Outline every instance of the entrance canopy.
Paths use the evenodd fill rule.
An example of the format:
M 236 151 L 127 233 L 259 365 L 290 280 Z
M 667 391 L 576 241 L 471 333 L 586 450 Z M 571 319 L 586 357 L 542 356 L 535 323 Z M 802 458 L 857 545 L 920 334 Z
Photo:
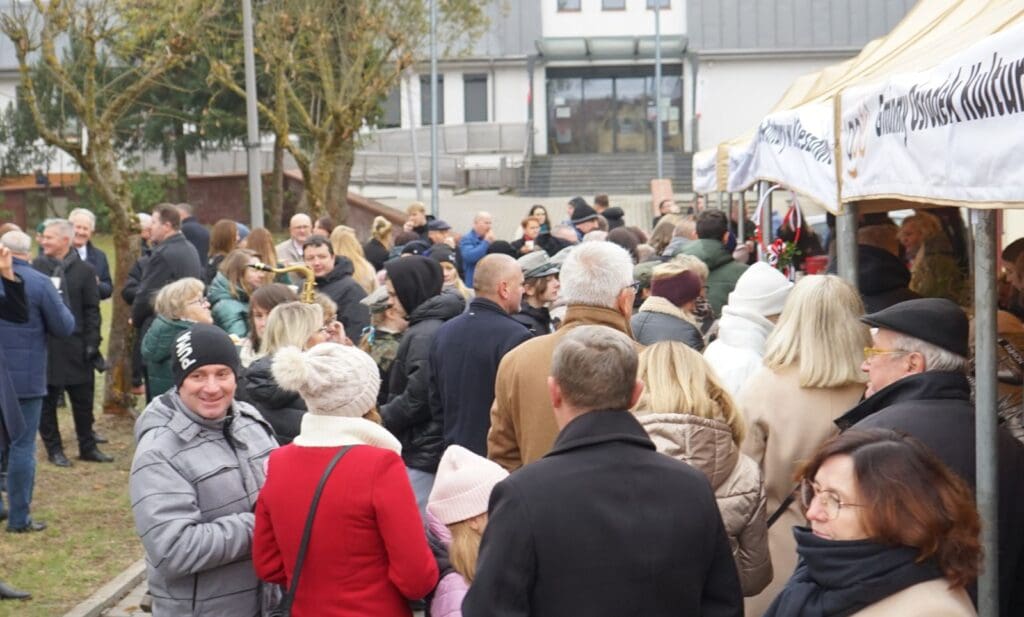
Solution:
M 655 36 L 612 36 L 610 37 L 549 37 L 538 39 L 536 45 L 538 52 L 546 61 L 575 60 L 614 60 L 655 59 Z M 661 35 L 661 58 L 678 61 L 686 51 L 688 40 L 685 35 Z

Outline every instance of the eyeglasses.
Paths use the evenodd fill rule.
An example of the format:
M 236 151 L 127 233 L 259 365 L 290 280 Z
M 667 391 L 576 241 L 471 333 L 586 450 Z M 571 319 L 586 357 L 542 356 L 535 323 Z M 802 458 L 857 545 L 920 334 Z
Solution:
M 625 286 L 624 285 L 623 289 L 632 288 L 635 293 L 639 293 L 640 290 L 643 284 L 641 281 L 635 281 Z
M 188 305 L 195 305 L 203 307 L 207 307 L 210 306 L 209 300 L 205 297 L 202 296 L 188 303 Z
M 865 359 L 868 360 L 876 356 L 894 354 L 905 354 L 910 352 L 903 350 L 890 350 L 871 347 L 865 347 L 863 351 Z
M 866 507 L 860 504 L 845 503 L 837 493 L 831 490 L 825 490 L 821 489 L 814 483 L 806 479 L 802 481 L 800 488 L 800 498 L 805 511 L 810 509 L 811 503 L 816 496 L 828 520 L 835 520 L 839 515 L 843 507 Z

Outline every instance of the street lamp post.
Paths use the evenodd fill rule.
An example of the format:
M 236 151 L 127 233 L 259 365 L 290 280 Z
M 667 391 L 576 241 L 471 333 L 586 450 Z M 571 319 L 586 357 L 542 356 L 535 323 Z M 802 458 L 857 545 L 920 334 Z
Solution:
M 438 98 L 437 85 L 438 80 L 437 67 L 437 6 L 438 0 L 431 0 L 430 15 L 430 75 L 431 127 L 430 134 L 431 156 L 431 213 L 435 218 L 439 216 L 439 181 L 438 158 L 438 137 L 437 133 L 438 115 L 437 102 Z
M 661 87 L 662 77 L 661 54 L 660 13 L 661 4 L 661 0 L 656 0 L 654 4 L 655 22 L 655 86 L 656 132 L 657 177 L 660 179 L 664 177 L 663 160 L 663 140 L 662 131 L 663 123 L 661 99 Z
M 250 214 L 252 228 L 264 227 L 264 220 L 261 177 L 261 166 L 259 158 L 260 141 L 258 127 L 256 80 L 255 75 L 253 24 L 251 0 L 242 0 L 243 16 L 243 32 L 247 133 L 246 148 Z

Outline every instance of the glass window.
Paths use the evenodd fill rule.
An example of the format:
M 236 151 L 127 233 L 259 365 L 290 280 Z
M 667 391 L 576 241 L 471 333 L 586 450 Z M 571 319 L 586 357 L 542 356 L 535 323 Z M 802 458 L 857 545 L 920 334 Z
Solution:
M 654 9 L 660 2 L 660 7 L 663 9 L 667 9 L 671 8 L 671 0 L 647 0 L 646 4 L 648 9 Z
M 422 126 L 429 126 L 431 123 L 430 74 L 420 76 L 421 120 Z M 437 104 L 438 114 L 438 124 L 444 124 L 444 90 L 443 85 L 444 81 L 443 76 L 439 74 L 437 81 L 438 100 Z
M 488 105 L 487 76 L 482 74 L 480 75 L 464 75 L 464 98 L 465 122 L 484 122 L 488 121 Z
M 378 124 L 379 128 L 399 128 L 401 125 L 401 88 L 400 84 L 396 84 L 394 88 L 389 92 L 383 103 L 380 118 Z
M 602 10 L 608 11 L 611 10 L 625 10 L 626 6 L 626 0 L 602 0 Z
M 558 11 L 580 11 L 580 7 L 581 3 L 580 0 L 558 0 L 557 5 Z

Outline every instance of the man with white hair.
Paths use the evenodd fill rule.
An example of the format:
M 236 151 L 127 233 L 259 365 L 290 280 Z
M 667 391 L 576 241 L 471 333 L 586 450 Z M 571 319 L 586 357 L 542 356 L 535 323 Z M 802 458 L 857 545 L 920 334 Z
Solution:
M 96 218 L 92 212 L 83 208 L 76 208 L 69 213 L 68 218 L 74 229 L 73 246 L 81 259 L 91 264 L 96 271 L 98 283 L 100 299 L 104 300 L 112 297 L 113 287 L 107 255 L 100 249 L 93 245 L 91 238 L 95 230 Z
M 575 328 L 584 325 L 604 325 L 631 336 L 630 321 L 635 293 L 632 258 L 624 249 L 611 242 L 583 243 L 571 251 L 562 266 L 560 278 L 560 296 L 568 306 L 562 325 L 556 332 L 529 340 L 506 354 L 499 365 L 495 386 L 495 399 L 491 411 L 491 427 L 487 439 L 488 457 L 512 471 L 544 456 L 550 449 L 558 432 L 546 386 L 553 351 L 560 340 Z
M 485 256 L 491 243 L 495 241 L 495 236 L 492 230 L 493 219 L 490 213 L 481 211 L 475 215 L 472 229 L 460 238 L 459 248 L 462 258 L 462 263 L 464 271 L 464 278 L 466 285 L 472 287 L 474 271 L 477 263 Z
M 864 400 L 835 422 L 842 429 L 886 428 L 909 434 L 922 442 L 969 486 L 975 488 L 975 408 L 967 375 L 969 347 L 968 318 L 962 309 L 949 299 L 923 298 L 902 302 L 863 317 L 862 321 L 872 327 L 872 347 L 866 349 L 862 368 L 869 378 Z M 1020 524 L 1024 511 L 1024 445 L 1014 439 L 1004 426 L 998 427 L 998 532 L 1000 616 L 1024 615 L 1024 528 Z
M 101 341 L 100 326 L 99 293 L 95 269 L 70 248 L 75 229 L 66 219 L 48 219 L 45 224 L 41 242 L 43 254 L 32 263 L 35 268 L 50 278 L 75 317 L 75 328 L 70 337 L 48 336 L 49 363 L 47 377 L 47 395 L 43 405 L 39 428 L 50 462 L 63 468 L 71 465 L 64 452 L 57 416 L 57 406 L 66 391 L 69 395 L 79 448 L 79 458 L 86 461 L 99 462 L 112 462 L 112 458 L 99 450 L 93 428 L 94 421 L 93 406 L 96 369 L 105 370 L 99 347 Z
M 279 260 L 286 265 L 304 265 L 304 244 L 312 235 L 313 225 L 312 220 L 307 214 L 297 213 L 291 217 L 289 225 L 289 238 L 276 245 L 275 249 Z M 289 278 L 293 284 L 300 285 L 304 282 L 303 277 L 297 273 L 290 273 Z

